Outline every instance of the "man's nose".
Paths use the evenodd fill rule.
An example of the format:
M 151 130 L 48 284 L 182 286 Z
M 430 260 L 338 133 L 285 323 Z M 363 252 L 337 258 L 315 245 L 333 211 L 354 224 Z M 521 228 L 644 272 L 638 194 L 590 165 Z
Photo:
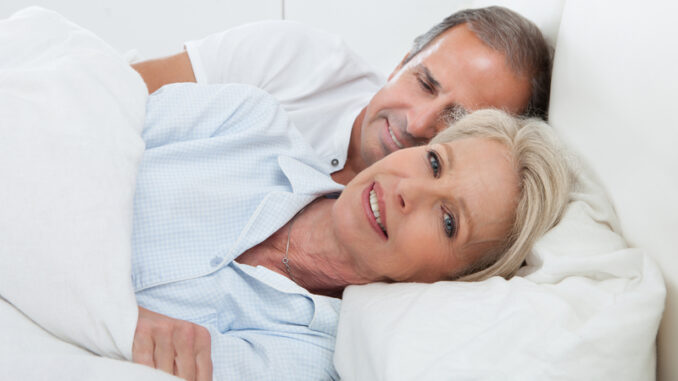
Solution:
M 407 131 L 409 134 L 425 143 L 431 139 L 446 126 L 440 116 L 441 115 L 440 111 L 435 107 L 429 107 L 423 106 L 414 110 L 410 116 L 408 123 Z

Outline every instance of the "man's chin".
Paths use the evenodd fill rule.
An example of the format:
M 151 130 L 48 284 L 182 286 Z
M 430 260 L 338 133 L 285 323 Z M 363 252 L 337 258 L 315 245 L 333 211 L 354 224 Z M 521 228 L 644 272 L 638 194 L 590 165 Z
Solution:
M 363 138 L 367 138 L 361 142 L 361 157 L 366 167 L 371 165 L 385 157 L 387 155 L 391 153 L 391 150 L 382 139 L 384 138 L 379 135 L 379 129 L 373 124 L 369 135 L 364 135 Z
M 380 160 L 388 154 L 389 153 L 382 149 L 375 149 L 365 152 L 364 150 L 361 155 L 364 163 L 365 163 L 365 167 L 368 167 Z

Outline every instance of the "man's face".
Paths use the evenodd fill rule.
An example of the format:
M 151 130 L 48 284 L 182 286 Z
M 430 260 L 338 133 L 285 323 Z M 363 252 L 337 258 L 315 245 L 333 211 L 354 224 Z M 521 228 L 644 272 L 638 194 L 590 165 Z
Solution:
M 466 25 L 462 24 L 446 31 L 405 65 L 401 63 L 390 76 L 388 82 L 372 99 L 356 122 L 360 124 L 360 154 L 364 166 L 369 165 L 390 153 L 399 149 L 426 143 L 440 131 L 448 126 L 450 114 L 490 107 L 502 109 L 511 113 L 519 114 L 526 108 L 530 94 L 529 78 L 516 75 L 507 63 L 504 55 L 485 45 Z

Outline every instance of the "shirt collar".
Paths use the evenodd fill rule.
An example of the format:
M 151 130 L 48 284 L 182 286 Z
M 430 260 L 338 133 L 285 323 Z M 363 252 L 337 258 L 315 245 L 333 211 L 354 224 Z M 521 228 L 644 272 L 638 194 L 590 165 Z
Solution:
M 337 183 L 332 180 L 329 174 L 291 157 L 285 156 L 278 156 L 278 162 L 280 167 L 290 183 L 294 194 L 306 194 L 321 195 L 343 190 L 343 185 Z

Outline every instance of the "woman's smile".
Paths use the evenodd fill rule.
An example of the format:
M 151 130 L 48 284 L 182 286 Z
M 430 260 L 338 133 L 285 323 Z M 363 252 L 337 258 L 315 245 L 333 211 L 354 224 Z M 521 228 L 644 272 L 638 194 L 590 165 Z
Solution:
M 435 145 L 413 147 L 396 151 L 358 174 L 346 187 L 332 209 L 332 221 L 337 239 L 348 252 L 354 267 L 362 277 L 376 281 L 435 281 L 460 272 L 476 260 L 480 252 L 505 236 L 511 220 L 518 188 L 518 175 L 509 149 L 502 143 L 492 139 L 472 137 Z
M 378 183 L 375 182 L 366 187 L 363 193 L 362 202 L 365 213 L 369 223 L 378 235 L 386 241 L 388 238 L 386 220 L 386 210 L 383 198 L 383 192 Z

